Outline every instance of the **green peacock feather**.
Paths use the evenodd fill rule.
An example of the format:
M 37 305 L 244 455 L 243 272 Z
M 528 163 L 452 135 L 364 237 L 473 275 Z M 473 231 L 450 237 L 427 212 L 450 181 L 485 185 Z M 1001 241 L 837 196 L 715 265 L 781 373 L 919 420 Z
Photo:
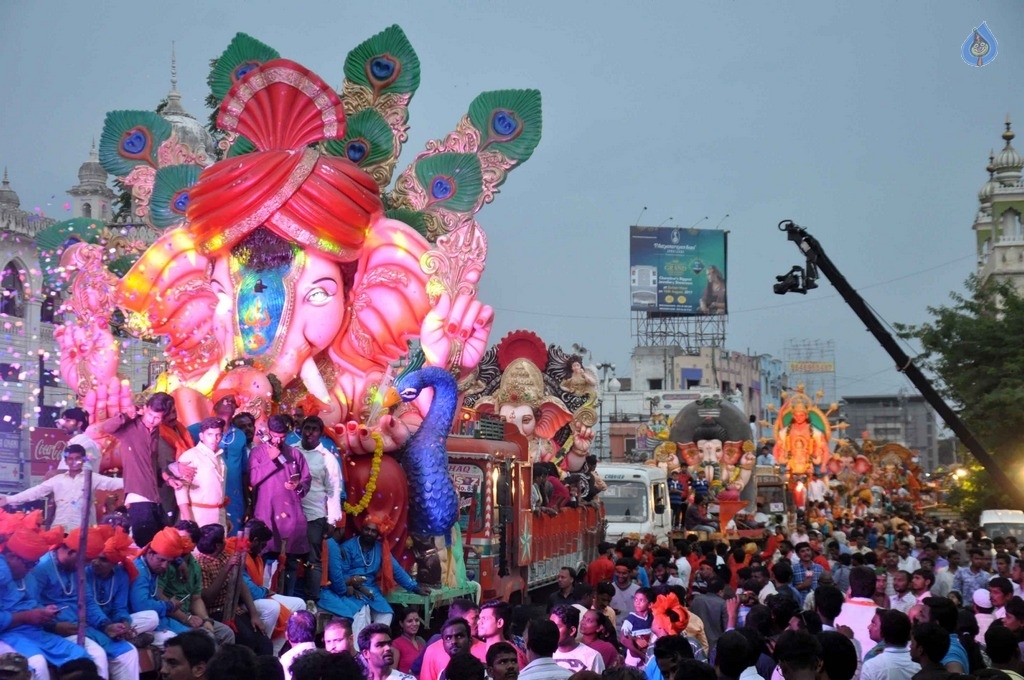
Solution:
M 399 26 L 393 25 L 362 43 L 352 50 L 346 58 L 344 70 L 346 80 L 369 89 L 376 97 L 388 93 L 407 93 L 411 96 L 420 84 L 420 62 L 405 34 Z
M 496 150 L 517 163 L 522 163 L 529 159 L 539 143 L 542 131 L 541 94 L 538 90 L 505 90 L 485 92 L 477 96 L 470 105 L 468 115 L 471 122 L 480 132 L 481 140 L 478 152 Z
M 39 250 L 55 254 L 62 250 L 73 241 L 95 244 L 104 228 L 103 222 L 95 219 L 80 217 L 52 224 L 39 231 L 36 236 L 36 245 Z
M 165 229 L 185 222 L 190 189 L 198 181 L 202 168 L 196 165 L 175 165 L 159 169 L 156 174 L 150 204 L 150 221 L 154 227 Z
M 119 278 L 123 278 L 139 258 L 139 255 L 123 255 L 116 258 L 107 264 L 107 269 Z
M 427 240 L 432 240 L 429 233 L 429 229 L 424 214 L 421 212 L 403 208 L 398 208 L 385 211 L 387 217 L 404 223 L 412 228 Z
M 475 154 L 446 152 L 421 158 L 414 163 L 414 169 L 417 181 L 426 193 L 427 203 L 424 209 L 438 208 L 459 213 L 465 213 L 473 210 L 483 190 L 483 181 L 480 160 Z
M 346 158 L 365 169 L 387 160 L 394 155 L 394 135 L 391 128 L 380 113 L 374 109 L 364 109 L 348 117 L 346 135 L 343 140 L 331 140 L 325 143 L 324 150 L 329 154 Z
M 225 51 L 216 60 L 207 81 L 211 89 L 211 93 L 218 103 L 222 101 L 232 86 L 242 78 L 246 73 L 268 61 L 279 58 L 280 54 L 275 49 L 244 33 L 237 33 Z
M 232 157 L 244 155 L 256 151 L 255 145 L 247 138 L 243 136 L 238 136 L 234 142 L 228 150 L 227 157 Z
M 111 111 L 106 117 L 98 151 L 99 160 L 106 171 L 117 177 L 125 177 L 136 167 L 142 164 L 147 164 L 155 168 L 158 164 L 157 152 L 161 144 L 172 136 L 172 127 L 168 122 L 156 113 L 143 111 Z

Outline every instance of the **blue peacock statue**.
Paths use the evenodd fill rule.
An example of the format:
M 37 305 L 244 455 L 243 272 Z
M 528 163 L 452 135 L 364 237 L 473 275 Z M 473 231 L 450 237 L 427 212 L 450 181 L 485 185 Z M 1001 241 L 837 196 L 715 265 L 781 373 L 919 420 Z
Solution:
M 426 367 L 399 377 L 393 386 L 401 400 L 407 402 L 416 399 L 424 388 L 433 388 L 433 397 L 428 411 L 420 427 L 407 442 L 401 464 L 408 478 L 409 500 L 408 530 L 412 534 L 427 536 L 445 536 L 446 545 L 451 545 L 451 530 L 457 521 L 459 513 L 459 498 L 448 471 L 446 441 L 455 414 L 458 398 L 456 382 L 450 373 L 439 367 Z

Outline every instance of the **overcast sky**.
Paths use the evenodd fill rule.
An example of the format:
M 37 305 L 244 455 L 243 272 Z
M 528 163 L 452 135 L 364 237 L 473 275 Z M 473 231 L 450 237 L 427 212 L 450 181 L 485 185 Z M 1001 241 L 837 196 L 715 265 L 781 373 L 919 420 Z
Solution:
M 476 93 L 490 89 L 536 87 L 543 93 L 544 136 L 532 160 L 512 173 L 497 199 L 479 214 L 491 248 L 480 297 L 497 310 L 493 341 L 518 327 L 536 331 L 546 342 L 582 344 L 627 375 L 630 352 L 628 228 L 647 207 L 639 223 L 715 227 L 729 230 L 727 346 L 733 350 L 780 354 L 788 338 L 836 341 L 839 394 L 892 392 L 910 383 L 891 370 L 892 363 L 827 283 L 804 298 L 772 294 L 773 279 L 801 259 L 774 225 L 788 217 L 809 228 L 853 285 L 888 322 L 922 322 L 929 306 L 945 304 L 976 266 L 972 225 L 990 148 L 1001 148 L 1004 116 L 1015 115 L 1024 133 L 1024 4 L 1018 0 L 898 2 L 537 2 L 219 2 L 214 0 L 69 2 L 0 1 L 0 158 L 25 209 L 64 218 L 66 195 L 109 109 L 152 109 L 169 90 L 171 40 L 176 42 L 179 85 L 185 108 L 203 121 L 208 65 L 238 31 L 250 33 L 339 86 L 347 50 L 392 23 L 400 23 L 420 56 L 423 82 L 411 105 L 411 135 L 399 170 L 431 139 L 451 131 Z M 960 45 L 983 20 L 998 39 L 998 58 L 983 68 L 971 68 L 961 60 Z

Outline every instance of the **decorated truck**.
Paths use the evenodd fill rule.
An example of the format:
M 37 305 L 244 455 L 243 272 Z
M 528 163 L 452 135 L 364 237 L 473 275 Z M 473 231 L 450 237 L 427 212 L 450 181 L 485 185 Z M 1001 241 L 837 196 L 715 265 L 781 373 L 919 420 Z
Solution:
M 604 540 L 604 511 L 600 502 L 581 503 L 576 507 L 566 507 L 552 514 L 534 510 L 531 501 L 533 466 L 526 458 L 527 441 L 514 426 L 497 421 L 501 439 L 473 433 L 478 437 L 450 436 L 448 440 L 449 470 L 460 496 L 460 518 L 467 579 L 479 583 L 482 599 L 501 598 L 514 603 L 526 602 L 529 591 L 554 583 L 561 568 L 567 565 L 579 570 L 598 556 L 598 543 Z
M 465 505 L 460 519 L 467 546 L 466 569 L 480 582 L 484 595 L 522 601 L 530 590 L 553 584 L 562 566 L 581 568 L 597 557 L 597 545 L 604 540 L 604 510 L 586 463 L 597 417 L 598 382 L 594 370 L 585 366 L 582 356 L 567 353 L 555 345 L 548 346 L 532 331 L 513 331 L 485 353 L 468 388 L 461 418 L 454 426 L 481 438 L 456 444 L 456 437 L 449 438 L 449 467 Z M 572 496 L 569 503 L 559 508 L 549 495 L 553 483 L 563 483 Z

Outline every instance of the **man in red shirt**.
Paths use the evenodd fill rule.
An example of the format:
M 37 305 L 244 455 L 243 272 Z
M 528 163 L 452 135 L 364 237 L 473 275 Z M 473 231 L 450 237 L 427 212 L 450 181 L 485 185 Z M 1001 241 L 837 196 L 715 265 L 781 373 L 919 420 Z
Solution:
M 599 544 L 599 556 L 587 566 L 586 582 L 595 587 L 601 582 L 611 580 L 614 574 L 614 544 L 607 542 L 603 542 Z

